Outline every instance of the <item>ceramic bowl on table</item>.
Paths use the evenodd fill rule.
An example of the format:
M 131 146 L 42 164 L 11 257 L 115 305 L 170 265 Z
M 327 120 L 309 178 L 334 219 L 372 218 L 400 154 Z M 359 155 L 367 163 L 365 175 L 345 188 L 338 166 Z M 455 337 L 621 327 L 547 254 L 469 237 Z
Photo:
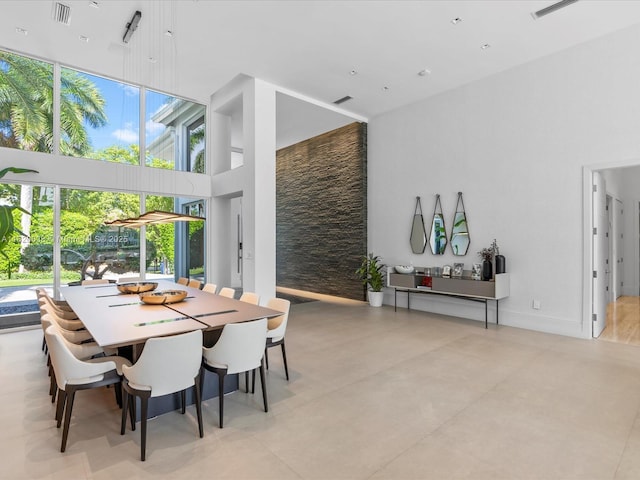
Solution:
M 394 268 L 397 273 L 406 274 L 410 274 L 414 272 L 414 268 L 413 266 L 401 265 L 396 265 Z
M 187 291 L 181 290 L 164 290 L 166 291 L 144 292 L 139 294 L 141 301 L 146 304 L 153 304 L 155 305 L 176 303 L 184 300 L 187 295 Z
M 127 283 L 116 284 L 118 290 L 122 293 L 130 294 L 137 293 L 147 292 L 155 290 L 159 284 L 156 282 L 127 282 Z

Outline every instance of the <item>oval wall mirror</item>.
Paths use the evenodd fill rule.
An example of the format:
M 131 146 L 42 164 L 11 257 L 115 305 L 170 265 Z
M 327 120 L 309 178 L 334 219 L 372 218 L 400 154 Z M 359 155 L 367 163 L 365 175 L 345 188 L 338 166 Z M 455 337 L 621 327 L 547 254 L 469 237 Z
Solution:
M 466 255 L 470 244 L 470 238 L 462 194 L 462 192 L 458 192 L 458 198 L 451 233 L 450 244 L 454 255 L 459 256 Z
M 436 201 L 430 232 L 429 242 L 432 253 L 436 255 L 443 255 L 445 251 L 447 240 L 445 225 L 440 199 L 440 195 L 436 193 Z
M 411 248 L 413 253 L 420 254 L 424 253 L 427 241 L 427 234 L 424 223 L 419 195 L 416 199 L 416 205 L 414 213 L 410 239 Z

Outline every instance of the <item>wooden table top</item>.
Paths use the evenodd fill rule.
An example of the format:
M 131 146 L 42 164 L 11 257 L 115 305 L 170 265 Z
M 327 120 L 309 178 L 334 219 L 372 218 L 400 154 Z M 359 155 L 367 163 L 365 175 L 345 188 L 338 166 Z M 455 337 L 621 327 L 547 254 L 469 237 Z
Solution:
M 156 291 L 167 290 L 187 290 L 187 298 L 181 302 L 164 305 L 148 305 L 141 302 L 137 294 L 124 294 L 119 292 L 115 284 L 63 287 L 62 292 L 64 297 L 82 321 L 97 343 L 105 348 L 143 343 L 148 338 L 223 327 L 226 323 L 234 323 L 278 316 L 281 312 L 264 307 L 250 304 L 165 280 L 160 280 Z

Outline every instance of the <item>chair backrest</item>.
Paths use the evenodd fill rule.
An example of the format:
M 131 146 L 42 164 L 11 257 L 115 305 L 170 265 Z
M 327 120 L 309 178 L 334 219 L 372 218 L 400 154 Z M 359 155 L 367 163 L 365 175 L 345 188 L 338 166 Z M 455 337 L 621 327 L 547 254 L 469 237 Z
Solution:
M 85 384 L 103 380 L 103 374 L 116 368 L 115 362 L 109 361 L 98 363 L 88 363 L 77 359 L 68 348 L 67 343 L 58 331 L 51 325 L 45 329 L 45 337 L 53 367 L 55 372 L 55 376 L 58 387 L 63 390 L 68 383 L 79 384 Z
M 137 282 L 142 280 L 143 279 L 139 276 L 130 276 L 128 277 L 119 277 L 118 279 L 118 283 L 133 282 Z
M 267 337 L 277 340 L 284 338 L 290 309 L 290 302 L 289 300 L 273 297 L 267 303 L 267 308 L 283 312 L 283 315 L 282 315 L 268 319 L 268 328 Z
M 101 354 L 105 351 L 94 342 L 82 343 L 77 344 L 73 342 L 65 335 L 65 330 L 72 334 L 75 332 L 64 329 L 57 321 L 52 314 L 41 315 L 41 320 L 42 326 L 45 331 L 51 326 L 60 337 L 67 349 L 74 358 L 81 360 L 89 359 L 96 355 Z
M 209 283 L 205 283 L 205 284 L 202 289 L 204 291 L 215 294 L 217 290 L 217 285 L 215 284 Z
M 151 390 L 151 398 L 183 390 L 193 385 L 200 369 L 202 354 L 202 331 L 196 330 L 191 332 L 172 336 L 151 338 L 147 340 L 141 355 L 132 367 L 124 366 L 123 373 L 133 388 Z
M 260 296 L 258 294 L 251 292 L 243 292 L 239 300 L 248 303 L 255 305 L 259 305 Z
M 108 279 L 90 279 L 86 280 L 83 280 L 80 284 L 84 286 L 87 285 L 106 284 L 110 283 Z
M 52 305 L 45 302 L 39 303 L 40 314 L 42 317 L 45 313 L 51 315 L 56 322 L 62 327 L 68 330 L 78 330 L 84 328 L 84 326 L 81 321 L 76 318 L 68 318 L 71 314 L 68 312 L 60 312 L 55 309 Z
M 197 288 L 200 289 L 202 283 L 200 280 L 194 279 L 190 279 L 188 283 L 188 286 L 193 288 Z
M 234 298 L 235 294 L 235 289 L 228 287 L 223 287 L 218 294 L 221 296 L 232 298 Z
M 267 323 L 266 318 L 253 321 L 225 325 L 219 339 L 212 348 L 203 348 L 203 356 L 212 363 L 227 365 L 227 374 L 249 371 L 260 366 L 264 352 L 266 339 Z
M 189 281 L 188 279 L 184 277 L 181 277 L 175 282 L 182 285 L 187 285 Z

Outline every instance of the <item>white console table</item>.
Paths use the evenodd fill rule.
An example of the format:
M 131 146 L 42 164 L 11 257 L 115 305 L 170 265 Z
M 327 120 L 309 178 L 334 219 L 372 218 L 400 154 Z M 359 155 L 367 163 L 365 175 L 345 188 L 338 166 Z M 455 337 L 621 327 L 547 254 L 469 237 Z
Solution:
M 426 276 L 422 273 L 402 274 L 389 272 L 387 276 L 387 286 L 394 289 L 394 309 L 397 310 L 397 295 L 398 291 L 407 293 L 407 308 L 410 309 L 410 297 L 412 293 L 443 295 L 473 301 L 484 303 L 485 307 L 485 328 L 488 328 L 488 301 L 492 300 L 496 301 L 496 324 L 499 324 L 499 300 L 508 297 L 510 293 L 510 278 L 508 273 L 496 274 L 494 281 L 487 281 L 475 280 L 463 277 L 459 278 L 431 277 L 431 288 L 424 286 Z

